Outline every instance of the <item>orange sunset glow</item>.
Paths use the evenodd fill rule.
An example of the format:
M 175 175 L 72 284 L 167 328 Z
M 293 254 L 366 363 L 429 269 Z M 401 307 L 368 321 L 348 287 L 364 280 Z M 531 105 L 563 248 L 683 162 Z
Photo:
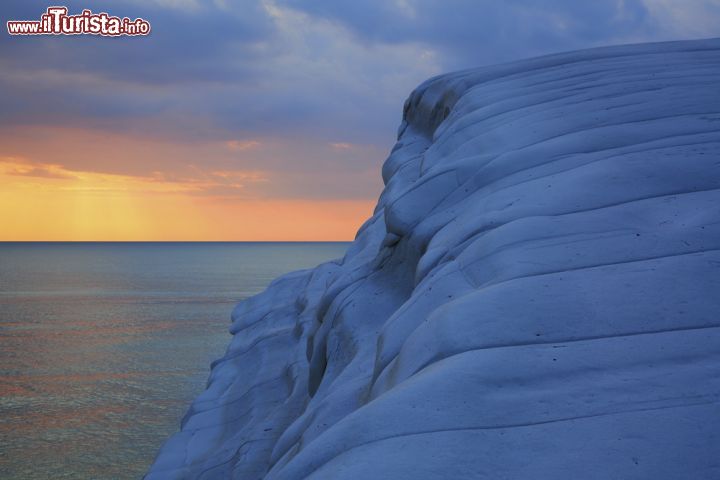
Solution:
M 3 158 L 0 162 L 0 216 L 3 220 L 0 241 L 42 240 L 47 241 L 229 241 L 233 240 L 262 241 L 348 240 L 353 238 L 355 231 L 372 212 L 373 202 L 346 200 L 323 201 L 262 199 L 230 200 L 217 197 L 194 195 L 202 185 L 127 176 L 67 170 L 57 165 L 30 165 L 17 159 Z
M 4 35 L 0 44 L 0 241 L 349 241 L 372 213 L 382 186 L 381 166 L 394 142 L 405 96 L 418 82 L 441 71 L 435 54 L 423 46 L 399 44 L 378 50 L 359 43 L 348 29 L 273 2 L 261 2 L 249 10 L 229 2 L 112 2 L 113 16 L 151 20 L 152 32 L 148 35 L 105 38 L 95 35 Z M 41 18 L 48 5 L 14 1 L 7 5 L 5 20 Z M 73 15 L 90 5 L 71 3 L 66 6 Z
M 56 127 L 9 128 L 0 135 L 3 148 L 0 160 L 0 216 L 3 225 L 0 241 L 331 241 L 352 240 L 358 228 L 372 213 L 375 200 L 359 198 L 325 198 L 292 191 L 304 183 L 311 189 L 316 183 L 320 191 L 335 180 L 336 174 L 323 179 L 322 174 L 309 175 L 262 167 L 272 163 L 272 159 L 306 155 L 342 155 L 349 150 L 360 150 L 361 155 L 382 155 L 350 144 L 324 145 L 320 150 L 311 146 L 306 153 L 275 139 L 253 140 L 230 140 L 185 144 L 145 136 L 105 133 L 84 129 Z M 372 184 L 372 171 L 353 175 Z

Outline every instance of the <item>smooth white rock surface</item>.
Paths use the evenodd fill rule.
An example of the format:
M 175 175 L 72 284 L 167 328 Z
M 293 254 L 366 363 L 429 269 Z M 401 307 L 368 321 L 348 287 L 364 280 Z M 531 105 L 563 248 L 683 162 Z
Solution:
M 233 314 L 233 339 L 224 358 L 214 363 L 207 390 L 195 400 L 179 431 L 164 446 L 146 479 L 449 479 L 673 479 L 714 480 L 720 479 L 720 39 L 592 49 L 439 76 L 422 84 L 407 100 L 397 143 L 381 172 L 386 185 L 374 215 L 361 229 L 344 259 L 279 278 L 263 293 L 238 305 Z

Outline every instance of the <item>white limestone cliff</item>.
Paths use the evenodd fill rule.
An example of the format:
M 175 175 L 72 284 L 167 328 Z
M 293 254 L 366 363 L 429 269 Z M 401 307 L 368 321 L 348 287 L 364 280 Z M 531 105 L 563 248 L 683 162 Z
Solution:
M 232 341 L 225 356 L 214 364 L 206 391 L 195 400 L 179 431 L 163 447 L 146 479 L 514 479 L 720 479 L 720 39 L 593 49 L 444 75 L 425 82 L 407 100 L 397 143 L 382 170 L 385 188 L 373 217 L 362 227 L 344 259 L 281 277 L 261 294 L 239 304 L 233 314 Z

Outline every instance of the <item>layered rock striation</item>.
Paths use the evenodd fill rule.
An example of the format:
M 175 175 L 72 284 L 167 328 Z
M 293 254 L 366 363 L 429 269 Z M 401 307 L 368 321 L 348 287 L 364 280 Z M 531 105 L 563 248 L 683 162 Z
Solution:
M 419 86 L 406 102 L 397 143 L 381 171 L 386 185 L 376 208 L 343 259 L 279 278 L 265 292 L 239 304 L 233 313 L 232 340 L 225 356 L 214 364 L 206 391 L 195 400 L 178 433 L 165 444 L 146 479 L 439 479 L 456 478 L 523 479 L 720 479 L 720 39 L 593 49 L 438 76 Z

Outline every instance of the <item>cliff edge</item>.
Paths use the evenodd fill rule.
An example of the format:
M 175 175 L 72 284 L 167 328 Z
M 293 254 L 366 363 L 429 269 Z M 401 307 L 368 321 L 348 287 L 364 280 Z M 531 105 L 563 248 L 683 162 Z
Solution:
M 720 45 L 720 39 L 603 48 L 562 54 L 434 77 L 417 88 L 407 100 L 397 142 L 383 168 L 384 189 L 376 209 L 342 260 L 278 278 L 266 291 L 239 304 L 233 312 L 232 341 L 224 357 L 213 364 L 207 390 L 195 400 L 178 433 L 168 440 L 145 479 L 446 479 L 450 478 L 527 479 L 720 479 Z

